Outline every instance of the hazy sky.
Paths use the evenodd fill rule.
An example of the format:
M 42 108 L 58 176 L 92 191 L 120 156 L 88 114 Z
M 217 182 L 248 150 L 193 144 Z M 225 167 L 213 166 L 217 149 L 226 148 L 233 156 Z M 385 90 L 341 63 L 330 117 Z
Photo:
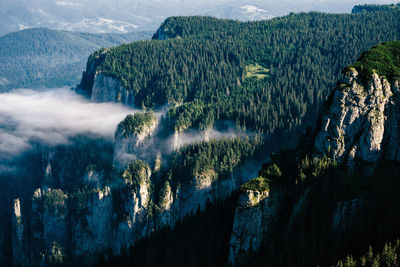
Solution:
M 79 31 L 106 32 L 124 32 L 124 24 L 129 32 L 133 29 L 154 31 L 166 17 L 177 15 L 206 15 L 243 20 L 263 19 L 272 17 L 285 15 L 291 12 L 310 11 L 319 11 L 335 13 L 350 12 L 353 6 L 359 4 L 386 4 L 399 2 L 390 0 L 266 0 L 145 0 L 0 0 L 0 35 L 4 33 L 30 27 L 48 27 L 54 29 L 59 29 Z

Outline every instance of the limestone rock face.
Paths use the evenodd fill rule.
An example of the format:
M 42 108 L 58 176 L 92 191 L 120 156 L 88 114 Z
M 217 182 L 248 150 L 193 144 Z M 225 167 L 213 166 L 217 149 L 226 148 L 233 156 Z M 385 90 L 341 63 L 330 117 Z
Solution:
M 156 155 L 158 154 L 158 139 L 155 137 L 157 128 L 159 123 L 156 117 L 148 123 L 141 126 L 141 130 L 137 132 L 130 132 L 124 131 L 122 127 L 118 127 L 115 135 L 114 156 L 114 165 L 118 168 L 123 168 L 130 162 L 137 159 L 147 160 L 151 161 L 156 159 Z
M 126 178 L 125 183 L 128 187 L 123 188 L 121 192 L 124 209 L 124 215 L 122 220 L 118 222 L 118 226 L 115 232 L 113 250 L 115 254 L 119 254 L 122 247 L 127 247 L 131 246 L 139 239 L 149 234 L 152 229 L 152 223 L 149 219 L 149 207 L 150 201 L 151 181 L 150 183 L 151 170 L 146 166 L 139 170 L 139 177 L 135 177 L 136 183 Z M 123 176 L 126 177 L 125 173 Z
M 89 57 L 87 65 L 86 71 L 83 72 L 82 79 L 80 85 L 76 89 L 77 91 L 82 93 L 86 95 L 94 102 L 113 102 L 122 103 L 129 106 L 134 107 L 134 93 L 126 88 L 121 82 L 121 81 L 102 72 L 98 68 L 101 63 L 107 55 L 110 49 L 101 49 Z
M 172 139 L 173 147 L 172 145 L 173 150 L 177 150 L 184 145 L 188 143 L 188 140 L 192 139 L 194 141 L 192 142 L 199 141 L 203 141 L 207 142 L 210 141 L 211 137 L 211 129 L 204 130 L 199 133 L 195 133 L 195 137 L 191 136 L 190 135 L 190 131 L 189 131 L 185 133 L 186 128 L 179 131 L 177 130 L 175 131 Z
M 111 253 L 118 256 L 123 249 L 132 246 L 137 241 L 164 226 L 174 226 L 178 220 L 184 216 L 196 211 L 199 207 L 204 210 L 208 201 L 212 202 L 224 198 L 236 189 L 241 182 L 234 174 L 219 181 L 212 170 L 205 170 L 193 176 L 192 180 L 186 182 L 176 187 L 172 187 L 166 179 L 160 198 L 155 200 L 153 190 L 152 171 L 147 163 L 139 160 L 130 164 L 121 175 L 108 186 L 103 185 L 106 183 L 102 174 L 89 166 L 84 177 L 77 177 L 78 181 L 83 178 L 85 188 L 72 193 L 48 187 L 39 188 L 35 191 L 32 198 L 31 217 L 29 223 L 29 231 L 24 230 L 26 223 L 22 225 L 22 214 L 19 201 L 15 201 L 12 238 L 16 264 L 20 260 L 24 262 L 29 262 L 31 266 L 39 266 L 69 259 L 89 265 L 94 263 L 99 255 L 103 253 Z M 254 193 L 251 199 L 261 202 L 266 195 Z M 267 216 L 262 210 L 263 217 Z M 253 205 L 258 206 L 254 201 Z
M 15 198 L 14 203 L 12 222 L 12 250 L 14 257 L 13 256 L 14 262 L 14 266 L 27 266 L 27 261 L 24 248 L 25 248 L 24 236 L 23 235 L 24 231 L 24 227 L 22 219 L 21 209 L 20 204 L 20 200 Z
M 159 224 L 162 225 L 173 225 L 174 223 L 175 218 L 174 213 L 174 194 L 168 180 L 164 186 L 164 193 L 160 202 L 160 206 L 162 210 L 162 211 L 159 216 Z
M 113 102 L 122 103 L 129 106 L 134 106 L 134 97 L 132 93 L 128 90 L 116 79 L 112 77 L 106 75 L 102 73 L 96 73 L 94 77 L 93 87 L 91 93 L 91 100 L 94 102 Z
M 32 206 L 31 229 L 32 233 L 31 240 L 31 257 L 32 265 L 35 266 L 39 265 L 44 259 L 51 259 L 54 251 L 52 248 L 56 247 L 63 251 L 68 247 L 69 235 L 68 226 L 69 212 L 67 207 L 68 197 L 62 190 L 48 188 L 46 189 L 39 189 L 35 191 L 32 201 Z M 60 261 L 64 255 L 61 255 Z
M 72 228 L 72 244 L 74 257 L 80 258 L 85 257 L 86 260 L 95 254 L 105 250 L 110 247 L 112 239 L 112 221 L 113 207 L 111 191 L 109 187 L 106 187 L 100 190 L 96 190 L 88 194 L 85 199 L 82 200 L 82 203 L 77 203 L 76 207 L 77 209 L 77 213 L 73 218 L 74 222 Z
M 234 265 L 240 257 L 249 252 L 257 250 L 261 244 L 262 240 L 267 237 L 270 230 L 274 225 L 278 218 L 278 212 L 283 193 L 279 191 L 274 191 L 273 190 L 261 192 L 259 191 L 247 190 L 239 195 L 238 205 L 235 213 L 233 229 L 230 241 L 230 249 L 229 262 Z
M 213 183 L 216 179 L 216 175 L 214 171 L 209 170 L 195 175 L 192 180 L 190 185 L 182 187 L 178 195 L 179 200 L 180 198 L 181 204 L 179 210 L 181 217 L 189 213 L 194 209 L 198 207 L 202 210 L 204 209 L 206 204 L 207 200 L 211 201 L 215 199 L 213 188 Z
M 399 98 L 400 94 L 398 82 L 389 83 L 386 78 L 380 77 L 374 73 L 367 84 L 363 83 L 359 77 L 357 70 L 353 69 L 347 73 L 347 79 L 334 90 L 332 101 L 322 118 L 322 127 L 318 133 L 315 143 L 315 147 L 318 152 L 327 154 L 339 162 L 346 162 L 350 168 L 354 168 L 357 159 L 370 163 L 375 163 L 383 158 L 400 161 L 399 144 Z

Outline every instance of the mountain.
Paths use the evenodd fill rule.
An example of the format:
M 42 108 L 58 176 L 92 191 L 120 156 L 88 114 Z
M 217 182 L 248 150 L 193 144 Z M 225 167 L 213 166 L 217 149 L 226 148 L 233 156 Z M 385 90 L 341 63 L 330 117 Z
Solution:
M 332 105 L 322 118 L 323 131 L 318 134 L 316 141 L 316 147 L 318 151 L 329 155 L 338 162 L 345 162 L 350 169 L 357 168 L 356 164 L 366 163 L 373 164 L 385 159 L 395 161 L 400 161 L 398 130 L 399 126 L 398 111 L 399 104 L 397 95 L 399 90 L 400 66 L 400 42 L 384 43 L 373 48 L 362 56 L 355 64 L 345 69 L 348 80 L 344 81 L 331 97 Z
M 8 34 L 0 37 L 0 60 L 2 63 L 0 66 L 0 91 L 12 88 L 54 87 L 73 86 L 77 83 L 80 76 L 84 68 L 87 56 L 93 51 L 102 47 L 108 47 L 143 39 L 148 39 L 151 35 L 146 32 L 140 32 L 125 34 L 92 34 L 51 30 L 42 28 L 36 29 L 28 29 Z
M 47 27 L 51 29 L 73 31 L 97 33 L 124 33 L 134 31 L 142 31 L 155 30 L 164 19 L 171 16 L 184 15 L 204 15 L 243 20 L 268 19 L 272 17 L 286 15 L 291 12 L 312 11 L 321 11 L 334 13 L 349 12 L 354 5 L 365 3 L 391 3 L 391 1 L 382 0 L 378 1 L 322 1 L 299 0 L 293 1 L 279 1 L 242 0 L 230 1 L 225 0 L 213 1 L 173 0 L 165 1 L 153 0 L 149 1 L 137 0 L 100 1 L 86 0 L 75 1 L 41 0 L 28 1 L 24 0 L 4 0 L 0 9 L 1 18 L 0 29 L 0 35 L 27 28 Z
M 357 5 L 352 9 L 352 13 L 357 13 L 373 11 L 381 10 L 385 10 L 389 9 L 398 8 L 400 5 L 400 4 L 382 5 L 368 5 L 364 4 L 366 5 Z
M 80 84 L 76 89 L 93 102 L 119 103 L 135 109 L 115 127 L 115 140 L 106 140 L 90 134 L 70 137 L 67 143 L 53 145 L 36 139 L 29 140 L 33 148 L 18 157 L 18 168 L 0 172 L 2 187 L 0 236 L 1 258 L 9 264 L 37 266 L 44 264 L 131 265 L 207 265 L 222 266 L 234 262 L 245 265 L 327 265 L 334 264 L 348 253 L 361 255 L 369 244 L 378 246 L 396 236 L 397 192 L 397 171 L 389 176 L 388 171 L 397 170 L 396 164 L 375 166 L 373 176 L 364 176 L 362 172 L 351 173 L 327 153 L 315 149 L 314 129 L 321 133 L 323 123 L 316 126 L 321 112 L 325 111 L 324 104 L 344 68 L 354 62 L 362 52 L 383 41 L 394 40 L 399 36 L 400 9 L 394 8 L 351 14 L 300 13 L 265 21 L 243 22 L 203 17 L 173 17 L 166 20 L 157 31 L 153 40 L 136 42 L 112 48 L 103 48 L 90 55 Z M 378 55 L 378 64 L 363 63 L 362 59 L 353 65 L 363 77 L 368 77 L 368 70 L 376 69 L 389 80 L 396 77 L 397 69 L 382 63 Z M 397 67 L 397 52 L 388 52 L 385 46 L 382 53 Z M 387 199 L 395 203 L 382 217 L 379 213 Z M 10 132 L 19 124 L 10 120 Z M 353 210 L 362 212 L 363 217 L 355 217 Z M 259 166 L 266 161 L 255 180 Z M 353 244 L 346 239 L 350 231 Z
M 343 78 L 338 84 L 327 102 L 321 125 L 317 128 L 315 139 L 296 151 L 282 152 L 274 156 L 271 162 L 266 163 L 259 173 L 260 177 L 250 181 L 242 187 L 235 215 L 233 232 L 230 244 L 230 261 L 253 266 L 268 264 L 275 265 L 331 265 L 338 262 L 347 266 L 386 266 L 392 262 L 393 266 L 398 266 L 397 254 L 389 243 L 399 238 L 400 231 L 397 226 L 400 213 L 398 191 L 400 187 L 399 160 L 396 153 L 399 139 L 398 130 L 399 66 L 400 41 L 381 43 L 362 55 L 357 62 L 345 68 Z M 372 248 L 376 251 L 385 251 L 381 258 L 374 258 Z M 276 257 L 276 250 L 280 250 L 280 256 Z

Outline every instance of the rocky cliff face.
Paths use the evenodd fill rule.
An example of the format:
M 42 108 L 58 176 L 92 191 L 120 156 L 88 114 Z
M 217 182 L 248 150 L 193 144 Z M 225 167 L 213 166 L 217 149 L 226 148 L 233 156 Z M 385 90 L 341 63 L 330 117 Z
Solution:
M 25 248 L 26 250 L 26 244 L 24 238 L 24 227 L 22 219 L 21 209 L 20 204 L 20 200 L 16 199 L 14 202 L 13 214 L 12 221 L 12 250 L 14 257 L 14 266 L 27 266 L 27 258 L 25 257 L 26 253 Z
M 268 237 L 269 232 L 278 219 L 278 214 L 282 197 L 282 192 L 271 190 L 262 191 L 252 190 L 246 190 L 240 194 L 234 218 L 234 223 L 230 241 L 230 249 L 229 262 L 234 265 L 241 257 L 249 252 L 258 250 L 264 238 Z
M 83 73 L 81 82 L 77 89 L 79 91 L 90 97 L 93 102 L 113 102 L 122 103 L 129 106 L 133 107 L 135 106 L 134 101 L 135 101 L 133 93 L 129 90 L 124 87 L 120 80 L 105 74 L 98 70 L 99 65 L 104 59 L 109 49 L 102 49 L 91 55 L 88 61 L 86 71 Z
M 93 259 L 96 254 L 109 248 L 112 244 L 112 235 L 113 223 L 112 219 L 113 213 L 112 197 L 110 187 L 105 187 L 103 188 L 84 193 L 85 195 L 78 199 L 74 204 L 75 213 L 72 217 L 73 224 L 71 225 L 72 239 L 71 245 L 73 258 L 82 258 L 86 261 Z
M 36 266 L 38 263 L 45 262 L 53 263 L 62 261 L 66 255 L 65 253 L 69 243 L 69 212 L 67 204 L 68 202 L 68 195 L 58 189 L 44 188 L 35 190 L 32 201 L 32 214 L 30 224 L 30 228 L 32 232 L 30 239 L 31 247 L 29 255 L 32 265 Z
M 94 102 L 113 102 L 122 103 L 129 106 L 134 106 L 134 98 L 133 94 L 122 85 L 120 81 L 115 78 L 108 76 L 102 73 L 95 73 L 93 85 L 91 92 L 91 100 Z
M 328 184 L 332 181 L 339 184 L 348 178 L 342 171 L 342 166 L 352 171 L 357 171 L 357 175 L 349 175 L 350 179 L 360 178 L 364 180 L 374 179 L 374 175 L 381 160 L 400 161 L 400 63 L 399 58 L 400 42 L 381 44 L 364 53 L 356 63 L 345 69 L 345 78 L 340 81 L 327 102 L 314 142 L 314 147 L 317 152 L 313 156 L 313 160 L 320 170 L 324 166 L 331 171 L 336 170 L 336 175 L 330 173 L 319 176 Z M 252 184 L 251 190 L 245 190 L 239 198 L 230 245 L 230 263 L 234 264 L 246 253 L 259 248 L 262 241 L 268 243 L 268 231 L 279 219 L 280 233 L 276 237 L 284 241 L 303 237 L 308 234 L 304 226 L 311 220 L 315 220 L 317 224 L 328 226 L 324 231 L 325 238 L 328 242 L 337 246 L 339 252 L 343 245 L 348 245 L 349 236 L 365 233 L 354 234 L 363 224 L 374 208 L 365 203 L 378 200 L 363 191 L 365 186 L 354 182 L 354 186 L 359 190 L 338 188 L 328 197 L 324 197 L 332 189 L 327 185 L 322 186 L 311 182 L 303 184 L 296 177 L 296 173 L 286 179 L 294 179 L 293 185 L 285 183 L 288 191 L 285 199 L 275 192 L 262 190 L 263 184 Z M 309 178 L 301 171 L 299 176 L 301 181 Z M 279 214 L 279 205 L 284 205 L 283 213 Z M 309 177 L 319 177 L 318 172 L 313 172 Z M 319 208 L 317 203 L 323 203 Z M 292 248 L 296 248 L 295 241 Z M 390 190 L 385 189 L 383 194 Z M 335 177 L 339 174 L 343 177 Z
M 347 74 L 347 78 L 333 91 L 332 101 L 322 118 L 322 127 L 317 136 L 315 143 L 316 151 L 327 154 L 340 163 L 345 162 L 350 168 L 354 168 L 357 162 L 361 161 L 369 163 L 375 163 L 384 158 L 399 161 L 400 155 L 399 122 L 400 124 L 399 109 L 400 105 L 399 100 L 400 93 L 399 86 L 399 81 L 390 82 L 384 77 L 380 77 L 374 72 L 367 83 L 360 78 L 357 69 L 350 69 Z
M 103 171 L 89 166 L 84 174 L 74 182 L 78 184 L 83 183 L 84 187 L 70 192 L 49 187 L 58 183 L 50 180 L 59 180 L 56 176 L 52 175 L 51 165 L 47 164 L 42 186 L 33 193 L 31 209 L 24 212 L 20 209 L 20 200 L 15 200 L 12 238 L 15 263 L 19 266 L 28 262 L 30 266 L 50 265 L 72 259 L 87 264 L 93 263 L 100 253 L 110 252 L 115 255 L 119 255 L 122 249 L 133 245 L 138 239 L 142 238 L 163 226 L 174 226 L 179 219 L 199 209 L 205 209 L 207 202 L 223 198 L 235 190 L 242 181 L 238 180 L 234 174 L 222 180 L 218 180 L 213 170 L 207 170 L 194 176 L 191 181 L 178 186 L 169 184 L 168 180 L 164 181 L 159 193 L 154 191 L 156 181 L 152 174 L 160 169 L 156 163 L 153 171 L 145 161 L 138 160 L 130 163 L 127 167 L 122 169 L 122 174 L 111 177 L 105 175 Z M 24 214 L 32 214 L 29 221 L 23 220 Z
M 119 190 L 123 204 L 123 215 L 119 221 L 118 226 L 115 232 L 113 250 L 115 254 L 119 254 L 122 247 L 128 247 L 132 245 L 139 239 L 150 233 L 153 228 L 152 221 L 148 219 L 150 218 L 151 185 L 150 176 L 151 178 L 151 171 L 149 167 L 140 161 L 130 164 L 123 174 L 124 182 L 122 186 Z
M 157 153 L 161 153 L 161 147 L 158 147 L 158 138 L 155 136 L 157 128 L 159 124 L 158 120 L 154 114 L 150 113 L 136 113 L 136 114 L 128 116 L 117 128 L 115 136 L 114 155 L 114 165 L 118 168 L 125 167 L 130 162 L 136 159 L 142 159 L 147 160 L 150 162 L 156 160 Z

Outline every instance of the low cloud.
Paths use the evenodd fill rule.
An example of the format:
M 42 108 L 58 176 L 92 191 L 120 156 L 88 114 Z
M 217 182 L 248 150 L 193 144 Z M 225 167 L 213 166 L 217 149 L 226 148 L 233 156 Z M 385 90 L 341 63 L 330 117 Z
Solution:
M 216 129 L 212 129 L 205 131 L 190 130 L 179 134 L 180 135 L 171 137 L 171 141 L 169 142 L 170 146 L 170 150 L 178 149 L 186 145 L 206 141 L 213 140 L 217 140 L 225 138 L 243 138 L 247 137 L 254 136 L 254 133 L 249 132 L 245 132 L 237 129 L 231 122 L 224 121 L 225 124 L 230 126 L 220 130 Z
M 156 130 L 154 134 L 143 143 L 137 146 L 129 145 L 127 144 L 135 144 L 137 140 L 136 137 L 132 137 L 122 143 L 117 144 L 114 156 L 114 165 L 118 168 L 123 168 L 131 162 L 140 159 L 148 162 L 152 162 L 157 158 L 162 158 L 169 155 L 174 152 L 187 145 L 216 140 L 238 138 L 255 137 L 255 132 L 245 131 L 237 128 L 235 122 L 231 121 L 216 121 L 214 127 L 214 128 L 203 131 L 191 129 L 184 132 L 172 134 L 165 136 L 162 131 Z M 167 112 L 164 108 L 156 113 L 159 118 Z
M 136 111 L 118 104 L 112 103 L 92 103 L 83 97 L 71 90 L 66 88 L 60 88 L 42 91 L 35 91 L 27 89 L 22 89 L 0 94 L 0 159 L 17 155 L 29 149 L 32 140 L 42 142 L 49 145 L 67 144 L 70 137 L 80 134 L 91 134 L 113 140 L 116 126 L 129 114 Z

